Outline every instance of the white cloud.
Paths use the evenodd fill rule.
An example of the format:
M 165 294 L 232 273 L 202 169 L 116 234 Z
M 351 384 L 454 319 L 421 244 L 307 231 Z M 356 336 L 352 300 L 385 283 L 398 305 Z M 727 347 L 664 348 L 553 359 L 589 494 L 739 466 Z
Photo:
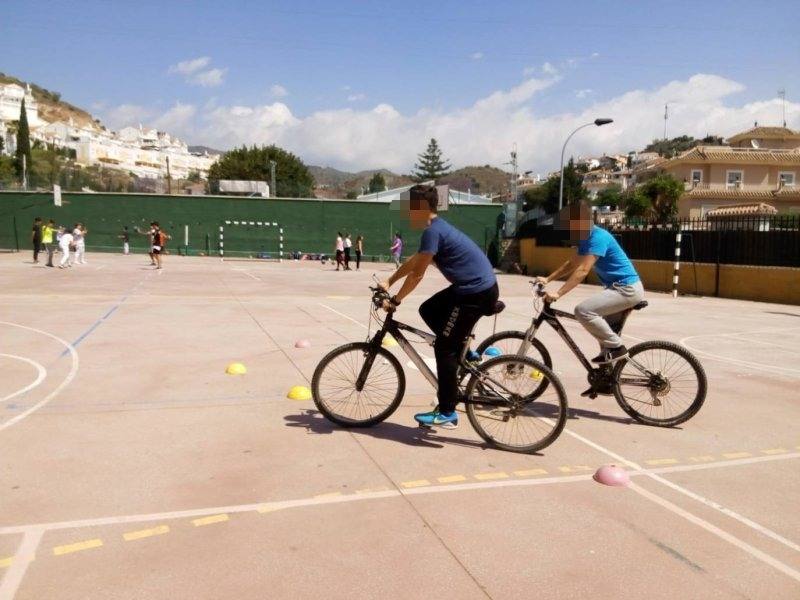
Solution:
M 188 81 L 193 84 L 205 87 L 215 87 L 221 85 L 223 82 L 227 69 L 215 68 L 204 71 L 192 75 Z
M 545 62 L 542 66 L 542 72 L 546 75 L 555 75 L 558 73 L 558 69 L 550 63 L 549 62 Z
M 592 102 L 576 113 L 541 114 L 536 107 L 537 93 L 559 82 L 559 77 L 526 79 L 510 89 L 499 90 L 464 107 L 448 110 L 425 108 L 405 114 L 385 103 L 366 109 L 347 108 L 316 111 L 302 118 L 295 116 L 284 102 L 252 106 L 216 106 L 191 112 L 191 105 L 176 105 L 156 121 L 161 128 L 192 142 L 226 149 L 237 145 L 274 143 L 300 155 L 309 164 L 326 164 L 343 169 L 366 169 L 384 167 L 407 173 L 431 136 L 438 139 L 447 157 L 457 166 L 488 163 L 500 166 L 507 161 L 512 144 L 517 143 L 521 166 L 542 173 L 556 169 L 563 140 L 576 127 L 600 117 L 615 118 L 615 124 L 583 130 L 570 141 L 568 153 L 575 156 L 625 152 L 641 148 L 662 134 L 664 101 L 672 101 L 669 132 L 700 137 L 711 134 L 727 136 L 751 127 L 755 119 L 763 124 L 780 122 L 780 100 L 775 98 L 738 105 L 733 96 L 744 89 L 741 83 L 715 75 L 699 74 L 687 79 L 669 82 L 652 89 L 634 89 L 607 100 Z M 800 129 L 800 103 L 787 103 L 788 126 Z M 143 107 L 126 108 L 133 115 Z
M 288 94 L 288 90 L 283 86 L 279 84 L 275 84 L 270 87 L 270 93 L 273 97 L 278 98 L 286 97 Z
M 206 69 L 211 62 L 211 58 L 206 56 L 180 62 L 169 67 L 168 74 L 178 74 L 183 76 L 185 82 L 194 85 L 198 85 L 204 87 L 216 87 L 223 83 L 227 69 L 223 68 L 214 68 Z
M 362 101 L 366 99 L 366 95 L 362 93 L 355 93 L 357 94 L 352 94 L 348 95 L 347 100 L 349 102 L 357 102 Z
M 107 126 L 113 130 L 117 130 L 127 126 L 136 126 L 157 114 L 153 109 L 147 108 L 139 105 L 129 104 L 124 104 L 109 108 L 103 111 L 102 116 L 102 120 Z
M 522 75 L 523 73 L 523 77 L 529 77 L 535 74 L 537 70 L 537 68 L 532 66 L 528 66 L 528 67 L 523 68 Z
M 483 52 L 475 52 L 470 55 L 471 60 L 481 60 L 484 56 Z
M 595 91 L 589 88 L 584 88 L 586 89 L 580 89 L 575 92 L 575 96 L 580 99 L 583 99 L 593 94 L 594 92 Z
M 341 88 L 342 91 L 347 91 L 351 90 L 351 86 L 349 85 L 343 85 Z
M 184 75 L 190 75 L 205 68 L 211 61 L 210 57 L 201 57 L 184 61 L 183 61 L 169 67 L 168 73 L 176 73 Z
M 594 59 L 599 57 L 601 55 L 597 52 L 593 52 L 590 56 L 591 59 Z

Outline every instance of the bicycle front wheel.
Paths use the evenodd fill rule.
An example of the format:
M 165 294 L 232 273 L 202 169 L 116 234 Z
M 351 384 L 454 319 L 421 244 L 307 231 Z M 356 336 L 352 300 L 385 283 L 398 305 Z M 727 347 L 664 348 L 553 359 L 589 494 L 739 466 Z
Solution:
M 618 362 L 613 371 L 614 395 L 621 408 L 637 421 L 654 426 L 669 427 L 685 422 L 696 414 L 703 405 L 707 390 L 707 380 L 703 367 L 694 355 L 682 346 L 667 341 L 648 341 L 629 348 L 629 358 Z
M 543 449 L 555 441 L 563 429 L 567 416 L 567 398 L 562 384 L 552 370 L 542 363 L 528 357 L 520 357 L 508 355 L 488 360 L 478 367 L 479 375 L 471 377 L 464 394 L 468 418 L 478 434 L 491 445 L 512 452 L 529 453 Z
M 383 421 L 397 409 L 405 393 L 405 375 L 397 358 L 385 348 L 374 349 L 367 343 L 359 342 L 344 345 L 329 352 L 319 363 L 312 378 L 312 395 L 315 404 L 322 414 L 331 421 L 345 427 L 368 427 Z M 357 389 L 356 383 L 368 360 L 372 361 L 361 391 Z

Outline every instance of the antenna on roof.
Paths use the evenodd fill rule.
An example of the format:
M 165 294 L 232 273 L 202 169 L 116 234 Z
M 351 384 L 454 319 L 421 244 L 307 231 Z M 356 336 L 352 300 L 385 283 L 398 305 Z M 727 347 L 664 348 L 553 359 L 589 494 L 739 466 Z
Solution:
M 787 127 L 786 118 L 786 114 L 785 99 L 786 93 L 785 88 L 778 89 L 778 95 L 782 100 L 783 127 Z

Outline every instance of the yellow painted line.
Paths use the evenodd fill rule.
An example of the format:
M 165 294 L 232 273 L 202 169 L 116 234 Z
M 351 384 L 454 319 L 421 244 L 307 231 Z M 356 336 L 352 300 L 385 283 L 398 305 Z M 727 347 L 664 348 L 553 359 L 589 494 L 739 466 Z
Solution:
M 526 477 L 540 475 L 545 475 L 549 472 L 547 470 L 539 468 L 535 469 L 521 470 L 514 471 L 515 476 Z
M 509 477 L 508 473 L 502 472 L 492 472 L 488 473 L 480 473 L 474 475 L 475 479 L 482 480 L 491 480 L 504 479 Z
M 57 556 L 71 553 L 85 550 L 102 546 L 103 544 L 102 540 L 96 538 L 72 544 L 57 546 L 53 548 L 53 554 Z
M 403 482 L 401 484 L 402 487 L 407 488 L 412 488 L 421 487 L 425 486 L 430 485 L 430 481 L 425 479 L 421 479 L 423 480 L 418 480 Z
M 123 538 L 127 541 L 131 541 L 168 533 L 170 530 L 169 526 L 165 525 L 162 525 L 149 529 L 145 529 L 127 532 L 123 534 Z
M 565 466 L 559 467 L 559 471 L 563 473 L 570 473 L 591 470 L 591 468 L 587 466 L 583 465 L 576 466 Z
M 760 451 L 764 454 L 769 455 L 773 455 L 785 453 L 787 452 L 787 450 L 783 448 L 775 448 L 771 449 L 767 449 Z
M 715 460 L 715 457 L 712 455 L 702 455 L 700 456 L 695 456 L 689 457 L 689 460 L 693 462 L 711 462 Z
M 749 452 L 736 452 L 732 453 L 723 453 L 723 457 L 730 459 L 735 459 L 744 458 L 752 456 L 753 455 Z
M 466 476 L 460 475 L 452 475 L 450 476 L 446 476 L 437 478 L 440 483 L 447 483 L 462 482 L 467 480 Z
M 677 464 L 679 461 L 673 458 L 666 458 L 662 459 L 656 459 L 644 461 L 649 465 L 664 465 Z
M 330 493 L 325 493 L 317 495 L 314 496 L 315 499 L 321 499 L 337 497 L 342 496 L 342 492 L 328 492 Z
M 0 568 L 4 568 L 10 566 L 12 562 L 14 557 L 12 556 L 10 557 L 0 558 Z
M 193 525 L 197 527 L 202 526 L 208 525 L 216 523 L 228 521 L 230 516 L 227 514 L 219 514 L 206 517 L 196 519 L 192 520 Z
M 390 489 L 385 486 L 379 486 L 381 487 L 371 488 L 367 488 L 359 489 L 354 492 L 357 494 L 366 494 L 370 493 L 386 491 Z

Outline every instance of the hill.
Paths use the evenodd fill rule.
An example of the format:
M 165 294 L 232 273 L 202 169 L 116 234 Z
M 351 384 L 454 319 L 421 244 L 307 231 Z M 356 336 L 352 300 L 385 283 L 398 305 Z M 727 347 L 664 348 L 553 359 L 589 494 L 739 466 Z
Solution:
M 722 137 L 709 135 L 701 139 L 696 139 L 691 136 L 684 135 L 667 140 L 655 140 L 644 148 L 643 152 L 655 152 L 663 157 L 670 158 L 699 145 L 723 145 L 724 141 Z
M 95 120 L 89 113 L 61 99 L 60 93 L 43 88 L 34 83 L 30 83 L 31 90 L 39 105 L 39 117 L 48 122 L 62 121 L 67 122 L 71 117 L 78 126 L 99 125 L 99 120 Z M 15 84 L 25 87 L 29 83 L 0 72 L 0 84 Z
M 321 197 L 332 197 L 343 198 L 350 192 L 360 194 L 364 188 L 368 187 L 369 182 L 375 173 L 381 172 L 388 188 L 392 188 L 407 185 L 414 181 L 409 176 L 396 174 L 386 169 L 366 170 L 353 173 L 339 170 L 334 168 L 309 165 L 308 168 L 316 183 L 316 194 Z
M 511 174 L 497 168 L 486 165 L 484 166 L 469 166 L 458 169 L 439 179 L 437 183 L 450 185 L 453 189 L 461 191 L 470 191 L 477 194 L 492 195 L 507 193 Z

